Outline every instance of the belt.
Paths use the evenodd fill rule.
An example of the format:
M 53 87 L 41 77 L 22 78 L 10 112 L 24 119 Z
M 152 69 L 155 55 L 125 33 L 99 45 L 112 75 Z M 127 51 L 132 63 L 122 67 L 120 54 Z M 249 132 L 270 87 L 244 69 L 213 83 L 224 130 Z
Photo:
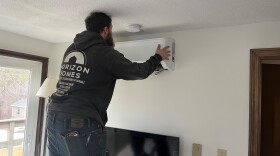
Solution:
M 89 127 L 93 125 L 97 125 L 97 127 L 99 127 L 102 125 L 99 122 L 92 118 L 86 116 L 75 114 L 63 112 L 57 111 L 51 111 L 50 109 L 48 113 L 54 113 L 56 118 L 64 119 L 64 123 L 66 124 L 66 127 L 79 128 L 84 127 L 82 126 L 87 125 Z

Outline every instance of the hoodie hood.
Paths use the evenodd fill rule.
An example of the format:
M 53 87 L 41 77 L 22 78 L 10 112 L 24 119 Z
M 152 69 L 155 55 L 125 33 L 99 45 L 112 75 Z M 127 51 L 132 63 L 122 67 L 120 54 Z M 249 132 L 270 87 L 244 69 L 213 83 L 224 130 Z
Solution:
M 74 45 L 76 49 L 76 50 L 81 51 L 82 51 L 94 45 L 99 44 L 107 44 L 106 42 L 100 34 L 96 32 L 84 31 L 76 35 L 76 37 L 74 39 Z

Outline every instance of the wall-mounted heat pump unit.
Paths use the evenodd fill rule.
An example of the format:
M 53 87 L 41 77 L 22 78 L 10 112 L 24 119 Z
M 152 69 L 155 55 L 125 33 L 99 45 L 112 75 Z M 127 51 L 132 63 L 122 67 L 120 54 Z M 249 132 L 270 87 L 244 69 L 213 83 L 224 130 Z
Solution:
M 170 38 L 156 38 L 154 39 L 138 40 L 132 41 L 120 42 L 116 42 L 115 47 L 115 49 L 124 54 L 125 57 L 133 62 L 144 62 L 149 59 L 149 58 L 155 54 L 158 44 L 160 44 L 162 48 L 166 46 L 169 46 L 169 50 L 171 55 L 169 59 L 170 60 L 163 60 L 157 69 L 157 71 L 168 70 L 174 71 L 175 67 L 175 40 Z

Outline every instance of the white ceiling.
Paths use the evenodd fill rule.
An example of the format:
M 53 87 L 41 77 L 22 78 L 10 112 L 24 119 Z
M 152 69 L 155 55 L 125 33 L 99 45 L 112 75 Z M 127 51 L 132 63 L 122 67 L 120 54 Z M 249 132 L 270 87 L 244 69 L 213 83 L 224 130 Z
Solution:
M 236 25 L 272 21 L 280 21 L 280 0 L 0 0 L 0 29 L 55 43 L 62 42 L 68 42 L 72 40 L 76 33 L 83 31 L 85 29 L 84 22 L 85 17 L 92 11 L 102 11 L 107 13 L 112 16 L 113 22 L 113 31 L 115 36 L 136 35 L 125 32 L 125 28 L 128 24 L 132 24 L 136 23 L 142 25 L 142 30 L 139 34 L 157 33 L 162 32 L 193 29 L 215 27 Z

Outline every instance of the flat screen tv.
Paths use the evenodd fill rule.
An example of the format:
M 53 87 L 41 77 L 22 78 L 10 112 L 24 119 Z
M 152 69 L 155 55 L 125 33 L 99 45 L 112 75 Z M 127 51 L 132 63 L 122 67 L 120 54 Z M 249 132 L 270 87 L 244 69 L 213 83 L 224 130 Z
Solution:
M 121 129 L 118 128 L 106 127 L 107 143 L 107 156 L 179 156 L 179 138 L 177 137 L 163 135 L 148 133 L 129 130 Z

